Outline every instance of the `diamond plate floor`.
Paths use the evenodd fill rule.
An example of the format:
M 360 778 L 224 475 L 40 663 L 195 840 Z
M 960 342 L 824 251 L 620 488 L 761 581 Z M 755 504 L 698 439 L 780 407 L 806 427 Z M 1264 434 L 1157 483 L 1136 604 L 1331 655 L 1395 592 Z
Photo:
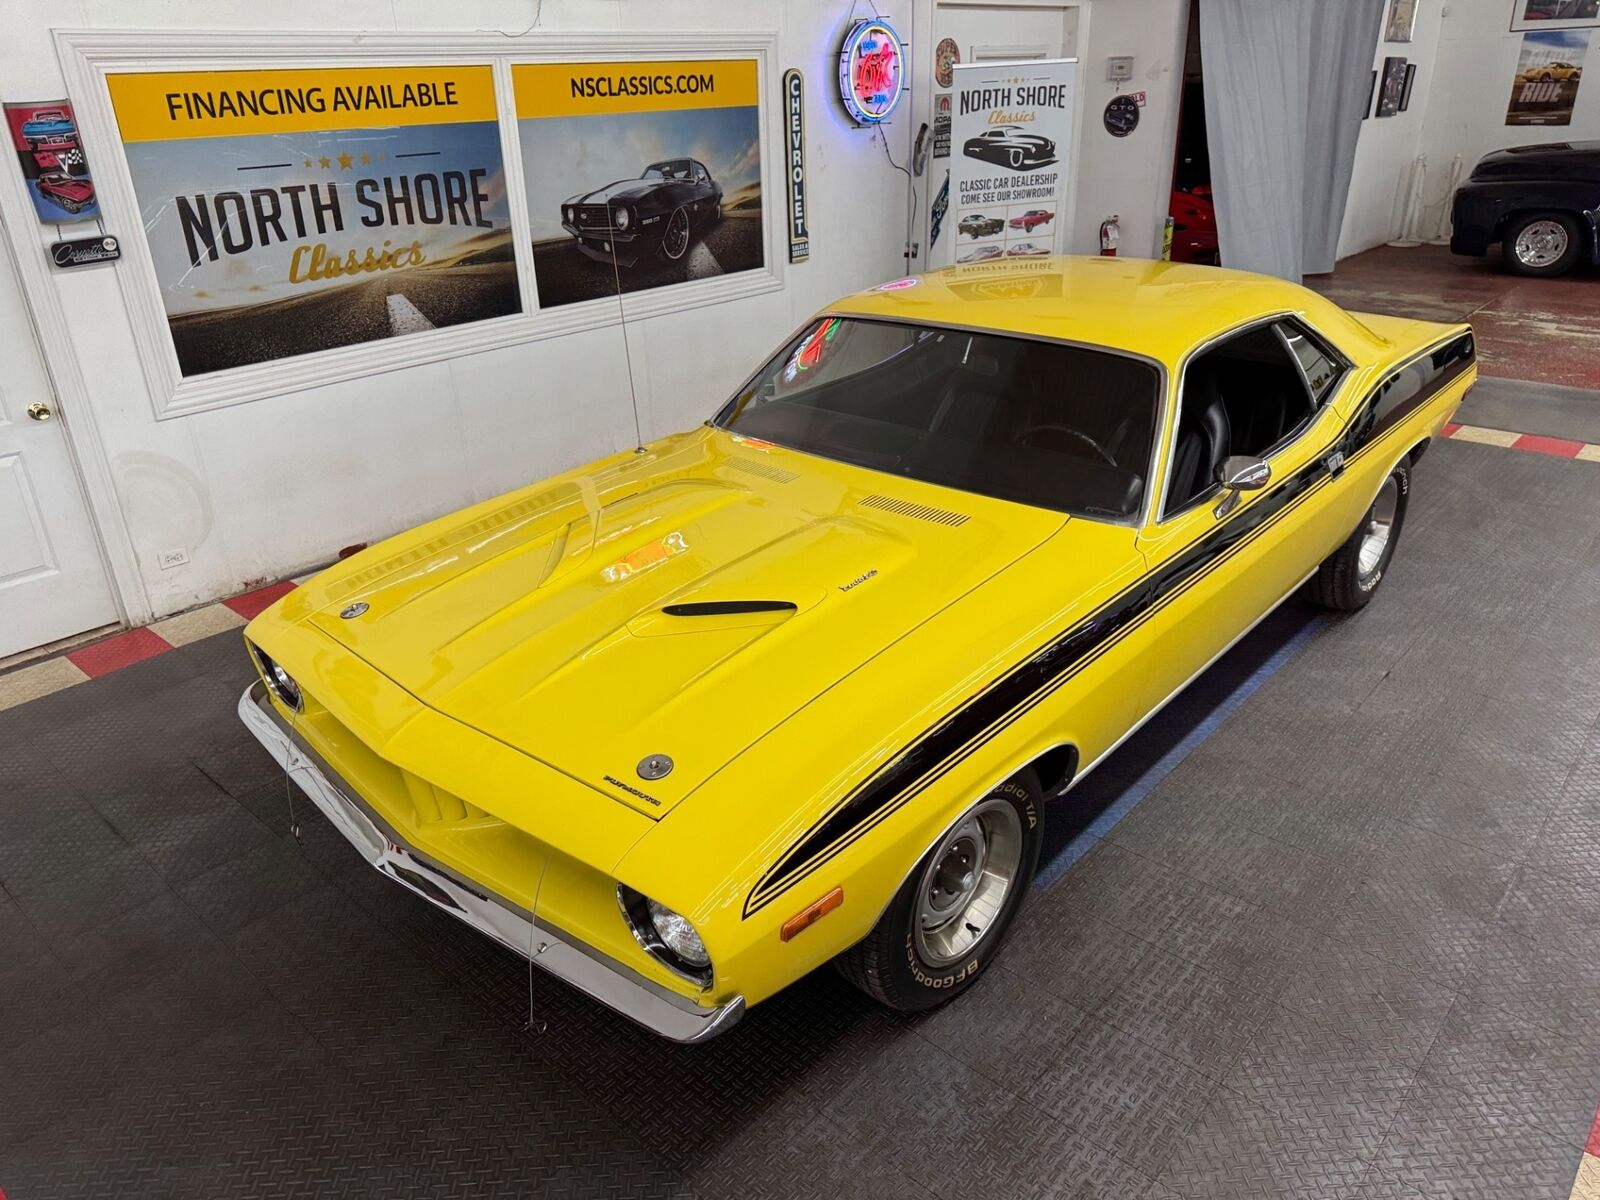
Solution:
M 1600 1093 L 1600 662 L 1600 496 L 1591 464 L 1445 442 L 1421 463 L 1402 547 L 1379 599 L 1362 615 L 1333 621 L 1292 603 L 1048 815 L 1054 855 L 1275 649 L 1317 619 L 1310 641 L 1028 907 L 999 967 L 958 1004 L 917 1020 L 885 1014 L 826 971 L 754 1011 L 731 1035 L 697 1050 L 664 1045 L 541 977 L 529 988 L 525 966 L 376 876 L 302 801 L 305 845 L 288 839 L 284 781 L 238 725 L 232 706 L 249 675 L 236 634 L 225 634 L 0 714 L 0 1180 L 8 1200 L 101 1196 L 1021 1197 L 1567 1198 Z

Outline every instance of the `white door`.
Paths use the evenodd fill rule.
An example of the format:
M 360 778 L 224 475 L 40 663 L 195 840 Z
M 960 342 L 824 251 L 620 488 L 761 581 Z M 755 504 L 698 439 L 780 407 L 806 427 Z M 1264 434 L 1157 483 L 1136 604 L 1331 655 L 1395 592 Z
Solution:
M 119 620 L 87 508 L 77 478 L 6 238 L 0 231 L 0 658 Z
M 933 12 L 933 45 L 948 37 L 955 41 L 963 63 L 1074 57 L 1079 53 L 1079 6 L 1022 3 L 997 4 L 975 3 L 939 3 Z M 931 241 L 931 213 L 948 173 L 949 158 L 929 158 L 925 176 L 923 224 L 926 269 L 947 265 L 952 261 L 951 248 L 954 243 L 953 210 L 948 211 L 936 243 Z M 939 94 L 950 94 L 934 80 L 932 90 L 936 107 Z M 1062 227 L 1071 229 L 1071 212 L 1062 214 Z M 1074 184 L 1069 176 L 1069 194 Z

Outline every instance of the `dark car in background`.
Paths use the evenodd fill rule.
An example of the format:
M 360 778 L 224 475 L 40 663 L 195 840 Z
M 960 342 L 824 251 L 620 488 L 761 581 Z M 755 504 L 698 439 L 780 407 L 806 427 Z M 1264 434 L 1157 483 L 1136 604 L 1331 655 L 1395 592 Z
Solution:
M 966 141 L 963 146 L 963 155 L 1018 170 L 1031 170 L 1054 163 L 1056 159 L 1056 146 L 1053 140 L 1042 135 L 1028 133 L 1018 126 L 1002 126 L 985 132 Z
M 958 233 L 973 238 L 991 236 L 1004 230 L 1005 222 L 1001 219 L 979 214 L 969 214 L 962 218 L 958 225 Z
M 1532 276 L 1557 276 L 1572 270 L 1580 261 L 1600 262 L 1600 242 L 1596 228 L 1596 213 L 1600 208 L 1600 140 L 1523 146 L 1497 151 L 1485 156 L 1453 196 L 1451 251 L 1459 255 L 1484 256 L 1492 244 L 1501 244 L 1505 266 L 1514 273 Z
M 562 224 L 584 254 L 608 265 L 614 260 L 625 268 L 654 253 L 674 263 L 686 256 L 693 237 L 721 220 L 723 193 L 704 165 L 691 157 L 651 163 L 638 178 L 615 181 L 593 191 L 571 197 L 561 205 Z

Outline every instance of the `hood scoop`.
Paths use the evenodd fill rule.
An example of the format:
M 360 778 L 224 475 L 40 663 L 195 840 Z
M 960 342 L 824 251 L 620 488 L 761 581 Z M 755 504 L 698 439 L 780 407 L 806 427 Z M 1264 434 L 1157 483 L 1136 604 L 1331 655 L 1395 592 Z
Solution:
M 681 617 L 718 616 L 759 613 L 792 612 L 799 608 L 794 602 L 773 600 L 725 600 L 682 603 L 666 605 L 660 610 L 667 615 Z

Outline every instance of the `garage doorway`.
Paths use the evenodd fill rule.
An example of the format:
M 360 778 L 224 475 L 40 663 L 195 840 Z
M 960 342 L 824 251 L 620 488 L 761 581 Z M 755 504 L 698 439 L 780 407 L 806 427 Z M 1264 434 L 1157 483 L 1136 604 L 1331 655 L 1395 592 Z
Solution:
M 956 43 L 962 63 L 1020 61 L 1074 57 L 1079 54 L 1080 6 L 1055 4 L 985 3 L 970 0 L 966 3 L 940 3 L 934 10 L 932 41 L 936 46 L 947 37 Z M 926 265 L 929 269 L 951 264 L 954 228 L 942 228 L 936 242 L 932 237 L 932 215 L 948 175 L 949 158 L 930 158 L 922 192 L 923 246 L 927 247 Z M 1068 189 L 1063 217 L 1066 229 L 1071 227 L 1074 185 Z M 934 80 L 934 115 L 938 115 L 939 97 L 952 94 Z M 1074 109 L 1081 114 L 1081 102 Z
M 118 610 L 108 581 L 95 530 L 78 479 L 45 364 L 7 241 L 0 229 L 0 658 L 119 621 Z

